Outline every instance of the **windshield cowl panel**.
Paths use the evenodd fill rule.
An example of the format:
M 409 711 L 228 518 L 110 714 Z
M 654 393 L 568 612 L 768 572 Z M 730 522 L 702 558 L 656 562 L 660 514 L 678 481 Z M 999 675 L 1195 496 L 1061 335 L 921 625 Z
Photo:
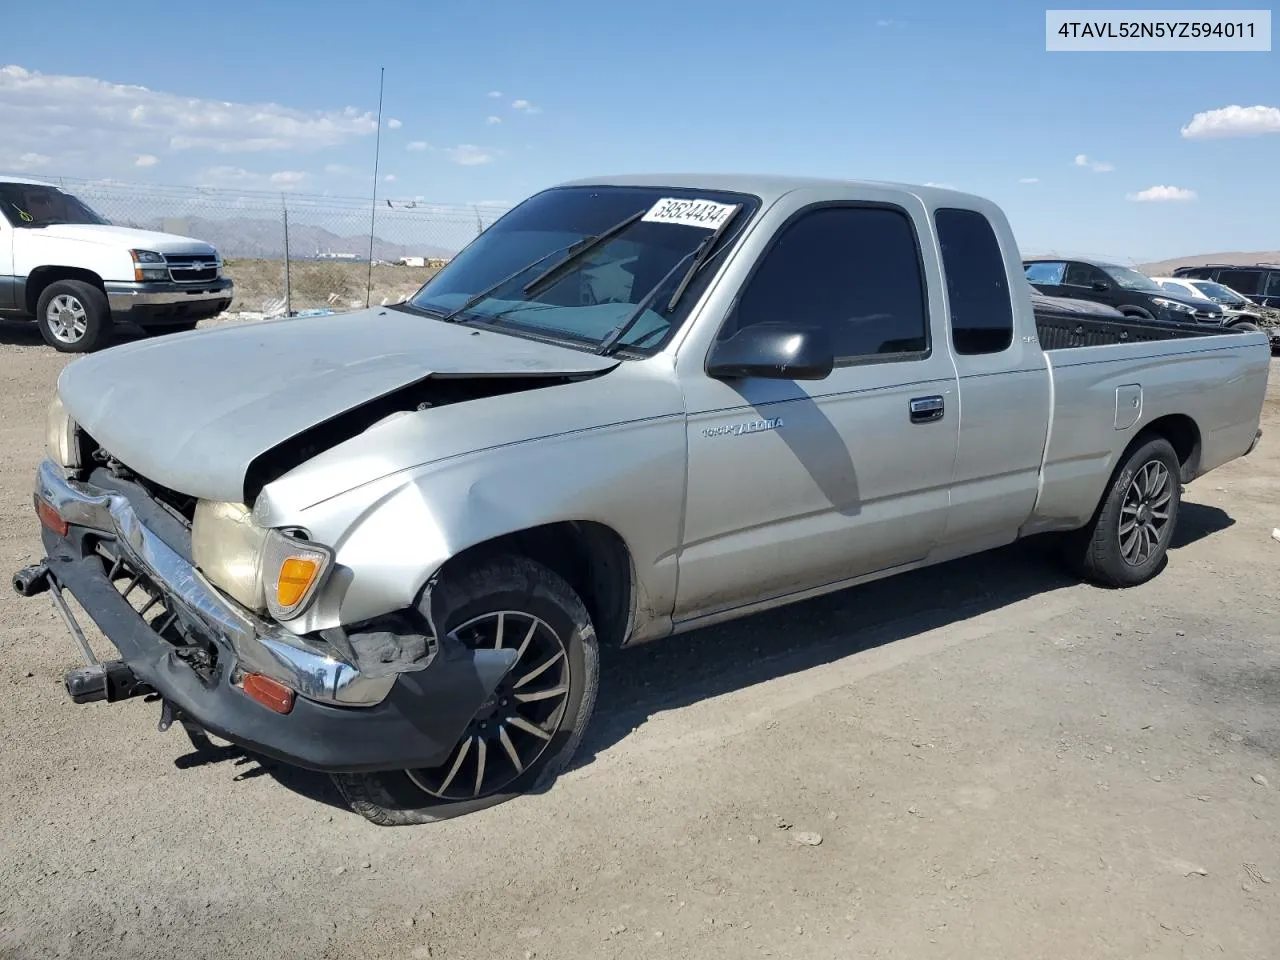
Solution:
M 761 203 L 757 197 L 723 191 L 654 187 L 574 187 L 556 187 L 531 197 L 498 220 L 410 298 L 406 306 L 436 318 L 458 312 L 452 319 L 518 335 L 565 340 L 566 345 L 597 349 L 644 304 L 644 308 L 615 346 L 624 353 L 646 355 L 658 351 L 680 326 L 726 254 L 735 245 Z M 711 236 L 718 237 L 672 310 L 669 304 L 697 250 Z

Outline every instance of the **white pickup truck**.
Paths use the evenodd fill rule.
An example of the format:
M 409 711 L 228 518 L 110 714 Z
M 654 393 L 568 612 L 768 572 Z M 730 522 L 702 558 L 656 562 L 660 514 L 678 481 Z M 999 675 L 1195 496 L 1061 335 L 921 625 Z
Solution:
M 199 321 L 224 311 L 232 303 L 233 282 L 222 275 L 222 259 L 213 246 L 193 238 L 112 225 L 79 199 L 47 182 L 0 176 L 0 317 L 34 318 L 46 342 L 60 352 L 90 352 L 110 344 L 116 323 L 131 322 L 152 334 L 191 330 Z

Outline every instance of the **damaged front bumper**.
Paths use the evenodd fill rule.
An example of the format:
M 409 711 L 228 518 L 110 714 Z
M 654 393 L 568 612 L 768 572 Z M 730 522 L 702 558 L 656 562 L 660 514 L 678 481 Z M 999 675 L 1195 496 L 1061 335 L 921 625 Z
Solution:
M 433 767 L 445 761 L 463 730 L 506 673 L 513 651 L 468 651 L 446 636 L 425 666 L 403 672 L 393 669 L 361 670 L 335 653 L 330 645 L 294 635 L 247 612 L 212 587 L 191 564 L 186 529 L 152 501 L 132 494 L 129 484 L 103 482 L 101 486 L 69 479 L 48 459 L 38 469 L 34 494 L 47 556 L 41 564 L 15 575 L 14 588 L 28 596 L 50 589 L 60 613 L 92 664 L 93 656 L 61 592 L 69 592 L 120 653 L 120 661 L 92 673 L 104 684 L 102 696 L 83 694 L 84 674 L 68 673 L 68 690 L 79 699 L 117 699 L 154 691 L 165 703 L 166 714 L 264 755 L 307 768 L 329 771 L 366 771 Z M 287 711 L 272 710 L 244 692 L 244 679 L 256 673 L 293 691 Z M 137 588 L 140 606 L 129 599 Z

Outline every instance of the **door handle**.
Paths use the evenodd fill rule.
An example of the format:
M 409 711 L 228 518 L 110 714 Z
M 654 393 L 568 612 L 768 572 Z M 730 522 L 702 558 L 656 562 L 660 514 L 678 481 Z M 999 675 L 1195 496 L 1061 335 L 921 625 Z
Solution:
M 943 418 L 945 410 L 944 398 L 939 395 L 926 397 L 914 398 L 909 402 L 910 419 L 911 423 L 925 423 L 937 421 Z

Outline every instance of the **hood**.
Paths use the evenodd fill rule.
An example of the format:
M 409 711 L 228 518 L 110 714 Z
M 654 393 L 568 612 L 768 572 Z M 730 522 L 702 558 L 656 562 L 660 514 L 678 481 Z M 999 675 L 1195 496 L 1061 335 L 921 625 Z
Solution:
M 430 381 L 444 402 L 467 398 L 467 378 L 478 396 L 612 370 L 619 361 L 581 351 L 441 321 L 387 308 L 341 314 L 234 324 L 119 345 L 74 361 L 60 375 L 57 389 L 70 416 L 103 448 L 139 475 L 176 491 L 199 498 L 240 502 L 246 498 L 246 480 L 255 462 L 279 446 L 352 411 L 370 409 L 373 419 L 390 411 L 371 403 Z M 363 427 L 346 424 L 347 435 Z
M 126 249 L 143 249 L 163 253 L 216 254 L 215 248 L 206 242 L 178 235 L 112 225 L 84 224 L 52 224 L 46 227 L 33 228 L 32 233 L 42 237 L 116 246 Z

